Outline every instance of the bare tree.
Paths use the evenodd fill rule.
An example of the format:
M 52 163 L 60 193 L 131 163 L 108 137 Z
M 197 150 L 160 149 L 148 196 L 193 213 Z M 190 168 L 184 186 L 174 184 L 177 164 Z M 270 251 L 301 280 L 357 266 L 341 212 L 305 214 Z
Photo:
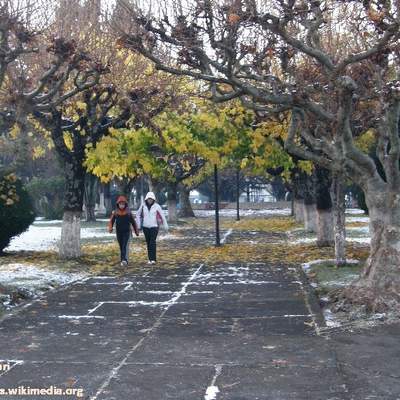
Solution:
M 122 0 L 131 22 L 130 29 L 119 29 L 120 41 L 128 47 L 152 60 L 157 68 L 174 74 L 185 75 L 210 83 L 212 96 L 216 102 L 239 97 L 248 107 L 269 115 L 286 112 L 291 114 L 291 124 L 285 144 L 288 151 L 343 176 L 347 176 L 360 185 L 364 191 L 370 212 L 371 253 L 361 278 L 346 291 L 346 298 L 352 302 L 365 304 L 372 310 L 399 309 L 400 294 L 400 171 L 399 167 L 400 147 L 399 133 L 400 99 L 399 65 L 400 61 L 400 5 L 398 1 L 369 0 L 327 1 L 276 0 L 265 2 L 254 0 L 230 0 L 226 1 L 194 0 L 183 7 L 175 7 L 174 11 L 167 11 L 166 2 L 149 3 L 147 9 Z M 376 163 L 356 146 L 353 138 L 369 129 L 374 131 L 378 145 L 378 157 L 385 174 L 379 174 Z

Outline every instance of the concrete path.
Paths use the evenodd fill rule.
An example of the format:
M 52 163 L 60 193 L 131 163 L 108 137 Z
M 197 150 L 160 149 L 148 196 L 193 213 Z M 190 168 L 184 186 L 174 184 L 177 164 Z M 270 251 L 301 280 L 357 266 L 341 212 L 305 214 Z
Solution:
M 7 390 L 20 387 L 35 389 L 77 389 L 72 395 L 32 395 L 28 396 L 2 395 L 0 399 L 28 398 L 33 399 L 150 400 L 172 399 L 177 400 L 329 400 L 350 398 L 329 340 L 318 335 L 318 328 L 323 323 L 318 306 L 299 270 L 294 267 L 259 264 L 225 265 L 214 266 L 198 265 L 173 269 L 150 268 L 137 275 L 128 274 L 123 277 L 99 277 L 91 278 L 51 292 L 0 322 L 0 359 L 11 367 L 0 373 L 0 387 Z

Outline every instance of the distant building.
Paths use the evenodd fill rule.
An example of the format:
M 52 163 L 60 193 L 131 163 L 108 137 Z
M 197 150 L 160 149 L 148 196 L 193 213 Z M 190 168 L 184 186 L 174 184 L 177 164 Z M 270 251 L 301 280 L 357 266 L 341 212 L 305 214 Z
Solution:
M 265 184 L 266 185 L 249 186 L 249 190 L 244 192 L 240 196 L 240 202 L 251 202 L 255 203 L 266 202 L 275 202 L 276 198 L 271 194 L 272 190 L 271 189 L 271 185 Z
M 192 190 L 189 197 L 192 204 L 197 204 L 208 203 L 210 200 L 207 196 L 203 195 L 199 192 L 196 190 Z

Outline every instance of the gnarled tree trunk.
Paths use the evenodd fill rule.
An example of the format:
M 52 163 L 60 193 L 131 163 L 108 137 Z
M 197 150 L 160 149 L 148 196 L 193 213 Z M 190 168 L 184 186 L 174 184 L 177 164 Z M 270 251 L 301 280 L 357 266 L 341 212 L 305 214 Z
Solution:
M 182 186 L 181 184 L 179 193 L 180 203 L 179 217 L 186 218 L 196 217 L 195 216 L 190 200 L 190 189 L 183 185 Z
M 80 230 L 80 226 L 83 202 L 84 190 L 85 172 L 81 162 L 72 159 L 64 162 L 66 183 L 64 203 L 64 210 L 60 244 L 59 249 L 59 254 L 61 258 L 76 258 L 81 255 Z
M 371 238 L 370 251 L 369 257 L 358 281 L 348 288 L 345 294 L 347 298 L 358 304 L 363 304 L 367 306 L 369 311 L 378 312 L 395 311 L 400 312 L 400 188 L 391 191 L 386 184 L 370 185 L 366 191 L 366 200 L 369 211 L 370 219 L 369 225 Z
M 314 176 L 315 192 L 317 216 L 317 245 L 320 247 L 324 247 L 333 246 L 334 242 L 334 235 L 332 205 L 331 194 L 330 196 L 331 181 L 330 172 L 324 168 L 316 167 L 315 169 Z
M 333 212 L 334 233 L 335 249 L 335 263 L 337 267 L 342 266 L 346 264 L 346 240 L 345 217 L 345 198 L 343 177 L 341 175 L 335 174 L 332 181 Z

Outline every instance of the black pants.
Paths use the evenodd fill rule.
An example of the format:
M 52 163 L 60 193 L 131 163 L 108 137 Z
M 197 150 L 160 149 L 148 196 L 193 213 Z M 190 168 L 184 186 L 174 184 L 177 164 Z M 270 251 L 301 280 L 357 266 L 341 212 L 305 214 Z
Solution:
M 150 228 L 143 227 L 143 231 L 146 241 L 147 245 L 148 257 L 150 261 L 156 261 L 156 240 L 158 233 L 159 229 L 158 227 L 154 227 Z
M 119 232 L 117 229 L 117 239 L 119 244 L 120 250 L 120 257 L 121 261 L 125 261 L 128 262 L 129 250 L 129 241 L 131 232 L 129 231 L 125 231 Z

